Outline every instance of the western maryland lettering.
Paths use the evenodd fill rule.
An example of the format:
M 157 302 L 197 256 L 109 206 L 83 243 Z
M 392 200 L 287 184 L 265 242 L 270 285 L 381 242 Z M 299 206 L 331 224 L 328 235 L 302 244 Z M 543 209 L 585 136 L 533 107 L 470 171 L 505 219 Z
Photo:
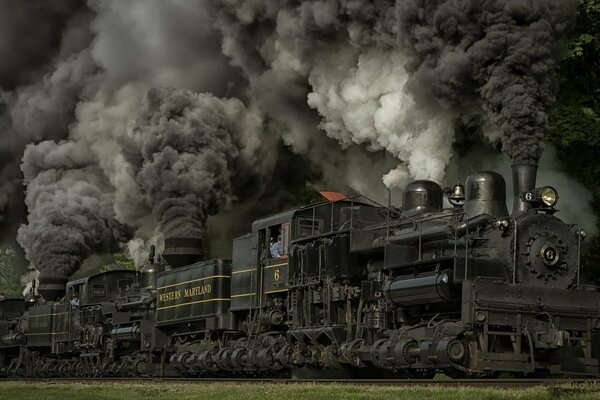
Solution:
M 214 289 L 213 283 L 205 283 L 204 281 L 217 279 L 218 278 L 229 278 L 229 275 L 214 275 L 216 276 L 205 277 L 163 286 L 158 288 L 158 299 L 160 303 L 165 303 L 174 302 L 180 299 L 184 299 L 183 303 L 209 298 Z M 189 286 L 184 288 L 178 289 L 178 288 L 185 285 Z
M 208 294 L 212 293 L 212 286 L 211 284 L 207 284 L 205 285 L 197 286 L 190 288 L 184 289 L 184 297 L 193 297 L 201 295 Z
M 159 294 L 159 301 L 164 302 L 169 301 L 173 301 L 179 299 L 181 296 L 181 290 L 176 290 L 174 291 L 167 292 L 165 293 Z
M 212 293 L 212 284 L 205 284 L 203 285 L 195 286 L 190 288 L 186 288 L 182 290 L 169 291 L 165 293 L 159 294 L 159 301 L 163 302 L 172 301 L 176 300 L 182 297 L 187 298 L 200 296 Z

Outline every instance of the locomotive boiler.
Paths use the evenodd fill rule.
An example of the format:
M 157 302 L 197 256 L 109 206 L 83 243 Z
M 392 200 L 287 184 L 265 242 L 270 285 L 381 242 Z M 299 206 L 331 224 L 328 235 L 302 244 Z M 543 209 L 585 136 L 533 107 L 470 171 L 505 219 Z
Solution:
M 513 165 L 514 200 L 511 213 L 507 210 L 505 178 L 491 170 L 474 173 L 452 189 L 442 189 L 435 181 L 415 181 L 404 188 L 402 209 L 387 207 L 363 197 L 332 197 L 322 202 L 272 215 L 254 222 L 249 233 L 234 240 L 232 259 L 205 260 L 199 238 L 167 238 L 161 261 L 153 256 L 140 272 L 114 271 L 67 283 L 65 298 L 52 302 L 63 293 L 51 292 L 16 315 L 7 315 L 0 350 L 4 375 L 47 376 L 229 376 L 234 375 L 320 377 L 329 372 L 365 377 L 430 377 L 439 372 L 455 377 L 483 377 L 505 372 L 515 376 L 564 375 L 599 376 L 598 355 L 591 343 L 600 330 L 600 293 L 597 287 L 584 284 L 580 271 L 580 247 L 586 233 L 556 217 L 558 194 L 554 187 L 535 187 L 536 167 L 532 165 Z M 281 236 L 281 254 L 270 253 L 271 242 Z M 73 292 L 79 293 L 80 304 L 74 306 L 67 301 Z

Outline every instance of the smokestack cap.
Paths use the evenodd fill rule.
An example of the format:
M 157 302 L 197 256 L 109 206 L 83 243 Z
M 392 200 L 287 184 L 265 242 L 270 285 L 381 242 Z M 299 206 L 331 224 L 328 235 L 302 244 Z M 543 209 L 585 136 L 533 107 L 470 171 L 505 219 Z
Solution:
M 38 293 L 47 301 L 56 301 L 61 299 L 66 293 L 66 289 L 67 279 L 53 278 L 46 277 L 40 276 L 39 280 L 39 284 L 37 288 Z
M 201 260 L 203 254 L 202 249 L 202 241 L 200 238 L 192 237 L 173 237 L 165 239 L 165 248 L 162 255 L 165 261 L 174 268 L 178 268 Z

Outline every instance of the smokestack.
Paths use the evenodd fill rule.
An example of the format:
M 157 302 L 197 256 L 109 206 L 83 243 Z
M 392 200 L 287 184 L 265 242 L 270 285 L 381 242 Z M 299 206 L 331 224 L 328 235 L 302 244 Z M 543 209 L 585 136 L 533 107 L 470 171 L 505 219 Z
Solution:
M 202 242 L 200 238 L 188 237 L 173 237 L 165 239 L 165 248 L 162 255 L 163 259 L 174 268 L 178 268 L 201 260 L 202 256 Z
M 60 299 L 64 296 L 66 292 L 66 288 L 67 280 L 59 278 L 53 278 L 40 276 L 39 281 L 39 285 L 37 290 L 40 295 L 47 301 L 51 302 L 56 301 Z
M 523 194 L 535 188 L 537 168 L 537 164 L 529 163 L 522 163 L 518 164 L 512 164 L 514 200 L 513 205 L 512 216 L 515 217 L 527 212 L 530 208 L 530 204 L 522 199 Z

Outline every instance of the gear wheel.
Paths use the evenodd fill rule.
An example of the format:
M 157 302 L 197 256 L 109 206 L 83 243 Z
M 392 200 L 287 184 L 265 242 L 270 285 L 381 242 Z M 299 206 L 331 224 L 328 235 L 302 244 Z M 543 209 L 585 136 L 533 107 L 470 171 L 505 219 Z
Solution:
M 446 350 L 448 359 L 454 363 L 461 364 L 465 360 L 467 353 L 467 346 L 465 341 L 457 338 L 451 340 L 448 344 Z
M 418 350 L 418 344 L 416 340 L 412 339 L 404 339 L 394 346 L 393 352 L 396 364 L 405 366 L 414 364 L 417 361 L 414 355 L 415 350 Z
M 517 253 L 517 274 L 519 282 L 524 285 L 553 287 L 566 289 L 570 287 L 573 283 L 577 273 L 577 255 L 578 231 L 576 227 L 565 223 L 556 217 L 546 214 L 530 214 L 518 217 L 517 221 L 518 225 L 516 237 L 517 243 L 516 249 Z
M 557 278 L 560 274 L 568 271 L 568 266 L 563 256 L 568 253 L 568 247 L 556 234 L 549 232 L 542 232 L 529 237 L 526 243 L 526 249 L 524 253 L 527 259 L 526 264 L 529 268 L 529 272 L 536 276 L 536 278 L 546 281 Z

